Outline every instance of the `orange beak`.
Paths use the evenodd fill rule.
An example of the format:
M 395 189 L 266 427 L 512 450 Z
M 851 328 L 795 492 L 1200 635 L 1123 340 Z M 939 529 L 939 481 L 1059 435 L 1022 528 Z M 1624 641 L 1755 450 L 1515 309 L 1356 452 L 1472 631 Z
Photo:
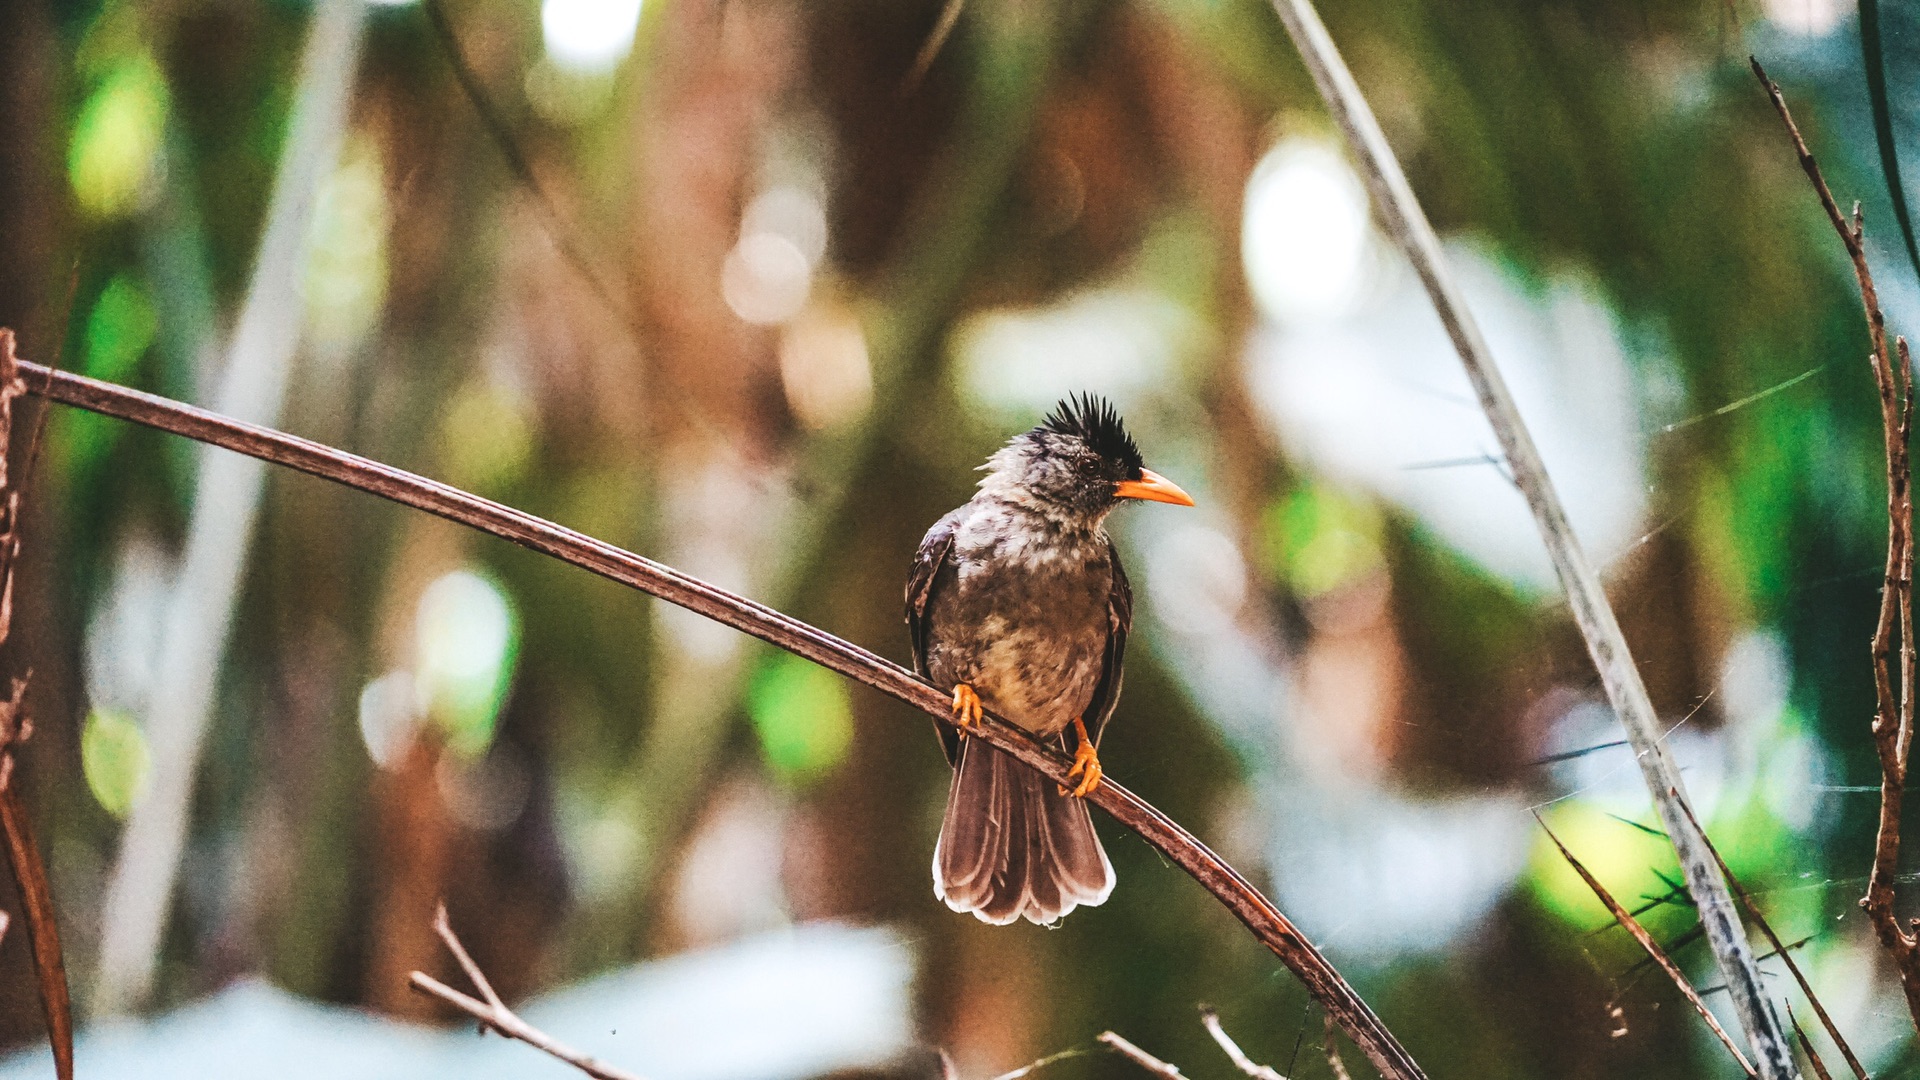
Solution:
M 1150 470 L 1141 469 L 1141 479 L 1117 482 L 1115 493 L 1117 497 L 1161 502 L 1190 507 L 1195 505 L 1193 498 L 1171 481 Z

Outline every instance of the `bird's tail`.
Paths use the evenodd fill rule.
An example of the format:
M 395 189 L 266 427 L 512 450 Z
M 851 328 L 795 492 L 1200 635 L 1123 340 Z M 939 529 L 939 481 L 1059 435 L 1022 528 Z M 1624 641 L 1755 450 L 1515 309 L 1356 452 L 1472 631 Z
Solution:
M 1085 801 L 1060 794 L 1054 781 L 1025 767 L 994 747 L 973 738 L 963 741 L 933 862 L 935 894 L 955 911 L 969 911 L 985 922 L 1005 925 L 1023 916 L 1036 924 L 1050 924 L 1083 904 L 1094 907 L 1108 899 L 1116 876 L 1093 828 Z

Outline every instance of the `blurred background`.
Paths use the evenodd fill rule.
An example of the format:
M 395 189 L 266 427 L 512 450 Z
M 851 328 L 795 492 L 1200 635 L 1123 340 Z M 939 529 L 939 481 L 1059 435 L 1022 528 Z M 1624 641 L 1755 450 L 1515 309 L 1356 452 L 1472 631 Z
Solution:
M 1126 695 L 1102 754 L 1108 767 L 1267 886 L 1436 1077 L 1732 1077 L 1728 1058 L 1544 841 L 1535 809 L 1711 990 L 1717 982 L 1643 788 L 1490 434 L 1416 278 L 1372 223 L 1364 192 L 1272 13 L 1260 0 L 970 0 L 918 75 L 945 0 L 312 0 L 9 0 L 0 14 L 0 313 L 28 358 L 216 407 L 442 479 L 676 565 L 905 662 L 900 585 L 923 529 L 969 494 L 984 455 L 1074 389 L 1115 398 L 1155 466 L 1199 497 L 1199 510 L 1130 509 L 1113 522 L 1140 600 Z M 33 671 L 24 782 L 51 867 L 82 1028 L 82 1076 L 567 1076 L 531 1049 L 478 1038 L 404 983 L 415 967 L 460 982 L 428 925 L 437 899 L 501 991 L 554 1033 L 657 1080 L 937 1075 L 936 1047 L 977 1080 L 1114 1030 L 1199 1076 L 1228 1073 L 1193 1012 L 1209 1001 L 1253 1056 L 1296 1078 L 1327 1076 L 1318 1016 L 1291 975 L 1188 878 L 1102 818 L 1120 888 L 1054 929 L 984 926 L 933 899 L 928 868 L 948 773 L 925 718 L 793 658 L 572 568 L 357 493 L 90 415 L 55 409 L 29 501 L 22 608 L 9 668 Z M 1868 651 L 1886 530 L 1879 424 L 1849 268 L 1745 59 L 1755 52 L 1782 83 L 1841 200 L 1862 199 L 1880 288 L 1896 330 L 1920 328 L 1920 284 L 1901 254 L 1874 148 L 1853 7 L 1838 0 L 1328 0 L 1322 10 L 1427 206 L 1622 617 L 1706 824 L 1878 1076 L 1917 1068 L 1910 1021 L 1859 910 L 1877 805 Z M 48 1070 L 23 933 L 0 944 L 0 1076 Z M 1895 129 L 1910 140 L 1920 97 L 1914 10 L 1884 13 Z M 1063 1080 L 1131 1070 L 1092 1051 L 1045 1067 Z M 1773 958 L 1773 988 L 1808 1015 Z

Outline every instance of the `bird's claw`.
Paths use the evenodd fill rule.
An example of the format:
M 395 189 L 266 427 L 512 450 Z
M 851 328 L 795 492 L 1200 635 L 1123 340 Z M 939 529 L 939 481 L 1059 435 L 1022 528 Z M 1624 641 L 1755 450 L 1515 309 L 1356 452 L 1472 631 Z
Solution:
M 1079 737 L 1079 743 L 1075 752 L 1074 763 L 1067 775 L 1068 780 L 1079 778 L 1079 783 L 1070 790 L 1064 786 L 1059 787 L 1060 794 L 1083 799 L 1099 787 L 1105 773 L 1099 762 L 1096 749 L 1081 719 L 1076 716 L 1073 725 Z
M 961 682 L 954 687 L 951 710 L 956 724 L 962 731 L 970 734 L 978 731 L 984 715 L 984 706 L 980 698 L 970 686 Z

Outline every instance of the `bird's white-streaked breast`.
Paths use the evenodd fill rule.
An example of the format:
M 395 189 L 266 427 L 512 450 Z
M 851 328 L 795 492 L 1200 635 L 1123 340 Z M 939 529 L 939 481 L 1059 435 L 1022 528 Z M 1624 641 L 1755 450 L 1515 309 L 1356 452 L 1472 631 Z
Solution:
M 929 672 L 939 684 L 969 683 L 992 711 L 1038 734 L 1051 735 L 1063 729 L 1086 707 L 1100 678 L 1109 631 L 1107 604 L 1113 574 L 1103 533 L 1061 529 L 1048 519 L 994 505 L 971 515 L 956 534 L 953 555 L 955 574 L 950 586 L 937 592 L 930 607 Z

